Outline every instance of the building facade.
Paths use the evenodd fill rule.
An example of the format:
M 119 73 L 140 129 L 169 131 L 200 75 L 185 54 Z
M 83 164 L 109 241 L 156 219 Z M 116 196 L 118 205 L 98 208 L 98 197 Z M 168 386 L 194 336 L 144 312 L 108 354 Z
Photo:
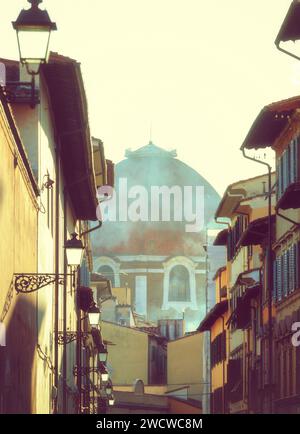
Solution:
M 266 412 L 270 401 L 270 394 L 268 370 L 269 319 L 268 302 L 267 262 L 268 208 L 266 198 L 267 175 L 263 175 L 233 184 L 227 188 L 216 213 L 216 219 L 227 219 L 227 228 L 220 232 L 214 244 L 227 246 L 227 261 L 224 267 L 220 268 L 215 276 L 217 302 L 199 326 L 200 331 L 210 331 L 211 349 L 211 413 L 255 413 Z M 275 194 L 271 198 L 271 217 L 273 234 L 275 218 L 274 214 Z M 275 180 L 275 175 L 271 174 L 272 186 Z
M 275 232 L 272 240 L 273 250 L 273 298 L 275 313 L 275 318 L 272 330 L 273 345 L 271 354 L 273 369 L 273 381 L 271 386 L 272 410 L 277 413 L 300 413 L 300 376 L 299 372 L 300 360 L 300 347 L 297 340 L 292 339 L 299 323 L 300 303 L 299 288 L 300 284 L 299 275 L 300 260 L 299 241 L 299 228 L 300 216 L 299 211 L 300 151 L 299 142 L 300 124 L 299 120 L 300 98 L 294 97 L 287 100 L 280 101 L 266 106 L 259 114 L 248 134 L 243 145 L 245 149 L 255 149 L 259 151 L 270 147 L 275 153 L 276 163 L 276 205 Z
M 17 62 L 2 60 L 6 66 L 8 83 L 3 94 L 1 90 L 1 120 L 3 124 L 1 142 L 1 189 L 3 226 L 12 228 L 5 233 L 4 241 L 1 245 L 1 262 L 4 266 L 1 278 L 0 303 L 1 319 L 6 329 L 6 346 L 1 349 L 0 410 L 4 413 L 76 413 L 94 411 L 94 405 L 82 405 L 87 393 L 83 383 L 90 384 L 88 372 L 83 378 L 74 371 L 76 367 L 92 367 L 97 356 L 100 336 L 92 333 L 88 323 L 82 319 L 90 307 L 82 307 L 78 301 L 80 286 L 88 286 L 92 260 L 88 235 L 89 227 L 88 222 L 97 220 L 96 212 L 98 204 L 96 187 L 103 181 L 95 174 L 92 141 L 89 128 L 86 97 L 79 62 L 52 52 L 48 63 L 43 66 L 35 84 L 35 103 L 33 108 L 30 80 L 25 68 Z M 65 251 L 66 243 L 74 232 L 78 234 L 84 248 L 83 260 L 80 267 L 69 267 Z M 107 166 L 103 155 L 99 153 L 96 167 Z M 82 338 L 84 332 L 90 336 L 85 342 Z

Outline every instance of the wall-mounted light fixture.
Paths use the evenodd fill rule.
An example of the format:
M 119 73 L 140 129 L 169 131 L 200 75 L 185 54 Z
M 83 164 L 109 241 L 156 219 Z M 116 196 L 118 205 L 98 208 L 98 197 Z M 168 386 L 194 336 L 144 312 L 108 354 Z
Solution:
M 15 290 L 19 293 L 30 293 L 35 292 L 42 288 L 51 284 L 56 283 L 63 285 L 65 284 L 65 280 L 67 276 L 71 276 L 74 280 L 74 272 L 72 273 L 63 274 L 41 273 L 30 273 L 14 274 L 14 284 Z M 77 267 L 80 265 L 84 249 L 82 241 L 77 238 L 77 234 L 73 233 L 71 239 L 66 242 L 65 247 L 67 257 L 68 265 L 72 267 Z
M 106 367 L 103 363 L 101 363 L 98 368 L 101 376 L 101 380 L 104 384 L 105 383 L 109 381 L 109 374 Z
M 25 65 L 28 73 L 32 78 L 30 85 L 31 89 L 31 107 L 34 108 L 39 101 L 39 97 L 36 95 L 35 82 L 35 78 L 40 72 L 41 65 L 46 63 L 48 59 L 50 38 L 52 31 L 57 30 L 56 22 L 52 22 L 47 11 L 39 9 L 39 5 L 43 0 L 27 0 L 31 5 L 31 9 L 23 9 L 20 13 L 16 21 L 13 22 L 13 28 L 16 30 L 19 50 L 20 62 Z M 7 83 L 7 85 L 15 85 L 15 92 L 18 92 L 18 88 L 22 87 L 24 92 L 24 88 L 30 84 L 25 82 L 13 83 Z
M 71 236 L 73 237 L 65 243 L 65 249 L 67 258 L 68 266 L 72 267 L 76 267 L 80 266 L 82 259 L 84 248 L 83 244 L 81 240 L 77 238 L 79 236 L 78 235 L 75 231 Z
M 112 395 L 108 398 L 108 402 L 109 406 L 114 406 L 115 402 L 115 399 L 113 395 Z
M 105 388 L 105 392 L 107 396 L 111 396 L 113 391 L 113 386 L 111 381 L 109 381 Z
M 106 346 L 102 343 L 100 347 L 99 348 L 99 360 L 100 362 L 105 364 L 107 361 L 108 356 L 108 352 Z
M 100 310 L 97 306 L 95 302 L 90 308 L 88 311 L 88 315 L 89 323 L 92 328 L 94 328 L 98 327 L 100 320 L 100 314 L 101 314 Z

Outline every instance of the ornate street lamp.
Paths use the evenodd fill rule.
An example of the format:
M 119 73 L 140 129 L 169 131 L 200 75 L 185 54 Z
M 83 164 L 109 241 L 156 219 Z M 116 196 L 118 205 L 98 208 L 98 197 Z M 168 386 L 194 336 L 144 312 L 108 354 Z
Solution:
M 106 346 L 102 343 L 99 349 L 99 360 L 100 362 L 105 364 L 107 362 L 108 352 Z
M 39 4 L 43 0 L 28 0 L 31 5 L 31 9 L 23 9 L 20 13 L 16 21 L 12 23 L 13 27 L 16 31 L 17 35 L 19 54 L 21 64 L 26 66 L 27 73 L 32 77 L 31 82 L 17 81 L 19 82 L 6 82 L 6 88 L 7 98 L 9 102 L 29 102 L 32 109 L 40 102 L 38 90 L 35 87 L 35 77 L 39 74 L 41 65 L 46 63 L 48 59 L 50 38 L 51 32 L 57 30 L 56 23 L 51 21 L 47 11 L 39 9 Z M 30 101 L 28 93 L 25 90 L 30 91 Z
M 100 320 L 100 310 L 95 304 L 91 306 L 88 312 L 88 315 L 89 323 L 92 328 L 96 328 L 99 324 Z
M 30 9 L 23 9 L 20 13 L 16 21 L 12 23 L 17 35 L 20 59 L 21 63 L 26 65 L 27 71 L 30 75 L 38 75 L 42 64 L 46 63 L 48 59 L 49 47 L 51 32 L 57 30 L 56 22 L 52 22 L 47 11 L 39 9 L 39 5 L 43 0 L 29 0 L 27 1 L 32 4 Z
M 64 247 L 65 247 L 68 265 L 76 267 L 80 266 L 83 254 L 84 248 L 83 244 L 81 240 L 77 238 L 78 234 L 74 232 L 71 236 L 72 236 L 72 238 L 66 242 Z
M 115 403 L 115 399 L 113 395 L 112 395 L 108 398 L 108 402 L 109 406 L 113 406 Z
M 104 384 L 105 383 L 109 381 L 109 375 L 107 370 L 105 366 L 106 365 L 100 364 L 99 369 L 99 371 L 101 376 L 101 380 Z
M 300 40 L 300 0 L 293 0 L 288 11 L 277 36 L 275 42 L 276 47 L 281 51 L 286 54 L 300 61 L 300 56 L 286 49 L 281 46 L 282 43 L 295 42 Z
M 113 386 L 111 380 L 106 386 L 105 391 L 107 396 L 111 396 L 113 391 Z

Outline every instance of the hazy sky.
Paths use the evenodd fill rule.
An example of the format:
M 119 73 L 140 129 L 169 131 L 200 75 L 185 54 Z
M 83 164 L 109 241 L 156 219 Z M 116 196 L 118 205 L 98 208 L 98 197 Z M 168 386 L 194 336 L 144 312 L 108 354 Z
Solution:
M 239 148 L 257 114 L 263 106 L 271 102 L 300 94 L 300 63 L 277 51 L 273 42 L 292 0 L 87 0 L 44 0 L 42 7 L 46 7 L 52 19 L 57 22 L 58 30 L 52 40 L 51 49 L 81 62 L 88 99 L 92 133 L 104 141 L 107 157 L 117 162 L 123 158 L 125 149 L 130 148 L 135 149 L 148 143 L 152 123 L 152 139 L 158 146 L 177 150 L 179 158 L 200 172 L 222 194 L 229 183 L 262 173 L 260 166 L 243 159 Z M 16 18 L 21 8 L 30 5 L 24 0 L 10 0 L 2 5 L 0 27 L 2 43 L 0 57 L 18 58 L 16 38 L 10 23 Z

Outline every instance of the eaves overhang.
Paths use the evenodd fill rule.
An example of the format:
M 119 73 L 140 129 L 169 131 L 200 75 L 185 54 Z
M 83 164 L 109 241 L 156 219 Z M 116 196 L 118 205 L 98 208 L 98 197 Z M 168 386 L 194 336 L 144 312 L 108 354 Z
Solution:
M 42 73 L 48 88 L 56 129 L 59 150 L 63 173 L 66 185 L 73 207 L 77 219 L 82 220 L 96 220 L 97 196 L 95 175 L 94 171 L 92 143 L 89 124 L 87 102 L 81 71 L 80 64 L 74 60 L 66 57 L 51 53 L 49 63 L 42 66 Z
M 208 331 L 209 331 L 218 318 L 225 314 L 228 309 L 228 300 L 223 300 L 215 305 L 206 316 L 202 322 L 200 324 L 197 330 L 201 332 Z
M 278 34 L 275 41 L 275 44 L 278 45 L 282 42 L 293 41 L 300 39 L 300 29 L 299 25 L 300 19 L 300 0 L 293 0 L 290 6 L 286 16 L 282 24 Z
M 270 147 L 273 147 L 274 143 L 291 121 L 291 119 L 296 110 L 300 108 L 300 96 L 296 96 L 291 98 L 270 104 L 266 106 L 262 109 L 252 125 L 241 147 L 243 149 L 258 149 Z

